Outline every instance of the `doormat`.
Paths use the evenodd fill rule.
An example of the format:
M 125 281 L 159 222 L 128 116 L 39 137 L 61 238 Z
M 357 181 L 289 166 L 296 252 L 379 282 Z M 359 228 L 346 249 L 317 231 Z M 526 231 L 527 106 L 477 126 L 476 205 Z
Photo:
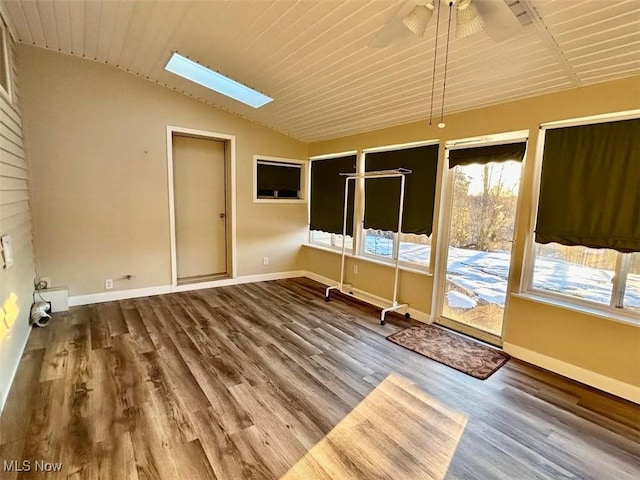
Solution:
M 445 329 L 430 325 L 411 327 L 395 333 L 386 338 L 390 341 L 476 378 L 484 380 L 490 376 L 510 359 L 509 355 L 501 351 L 482 344 L 457 334 L 450 332 Z

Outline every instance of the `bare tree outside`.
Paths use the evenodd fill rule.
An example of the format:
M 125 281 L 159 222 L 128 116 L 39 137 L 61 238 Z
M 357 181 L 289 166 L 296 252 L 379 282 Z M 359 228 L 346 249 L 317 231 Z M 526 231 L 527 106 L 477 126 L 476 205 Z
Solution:
M 515 210 L 518 192 L 517 185 L 513 183 L 513 175 L 505 174 L 505 169 L 512 170 L 515 162 L 495 164 L 489 164 L 482 166 L 480 178 L 473 178 L 461 169 L 457 170 L 454 181 L 454 188 L 450 244 L 455 247 L 482 251 L 509 250 L 513 236 L 515 220 Z M 481 183 L 482 189 L 475 193 L 469 190 L 473 179 L 476 184 Z
M 445 300 L 443 314 L 447 317 L 497 335 L 501 333 L 512 242 L 514 233 L 520 165 L 517 161 L 482 165 L 460 166 L 456 168 L 453 191 Z M 552 243 L 543 245 L 536 244 L 532 287 L 538 291 L 557 294 L 606 306 L 610 306 L 617 262 L 622 254 L 609 249 L 594 249 L 581 246 L 566 246 Z M 629 270 L 621 281 L 625 286 L 620 307 L 630 312 L 640 312 L 640 253 L 629 254 Z
M 520 168 L 519 161 L 481 165 L 458 166 L 455 172 L 452 203 L 445 303 L 443 312 L 445 316 L 497 335 L 501 332 L 509 265 L 509 257 L 514 231 Z

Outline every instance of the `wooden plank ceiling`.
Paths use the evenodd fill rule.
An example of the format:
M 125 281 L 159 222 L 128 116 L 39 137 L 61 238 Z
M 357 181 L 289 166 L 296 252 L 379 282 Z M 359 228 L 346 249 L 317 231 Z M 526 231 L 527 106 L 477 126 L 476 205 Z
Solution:
M 432 20 L 423 40 L 413 38 L 384 49 L 369 48 L 368 43 L 403 4 L 405 0 L 245 0 L 193 2 L 189 1 L 79 1 L 49 0 L 29 1 L 1 0 L 18 41 L 106 63 L 171 88 L 304 141 L 317 141 L 424 119 L 429 116 L 434 41 L 437 21 Z M 508 40 L 496 43 L 483 31 L 459 40 L 453 39 L 450 47 L 445 112 L 450 113 L 565 89 L 640 74 L 640 0 L 520 0 L 531 22 Z M 273 97 L 274 101 L 258 111 L 165 72 L 164 67 L 173 50 Z M 445 52 L 441 47 L 436 70 L 435 109 L 439 112 Z M 442 46 L 446 38 L 446 15 L 441 15 L 439 36 Z

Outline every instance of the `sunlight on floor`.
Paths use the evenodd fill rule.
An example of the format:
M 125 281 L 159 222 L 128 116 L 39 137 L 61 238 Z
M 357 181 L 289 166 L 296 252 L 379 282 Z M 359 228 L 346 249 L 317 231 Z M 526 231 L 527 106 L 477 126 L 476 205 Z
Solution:
M 399 471 L 405 478 L 420 479 L 443 479 L 467 424 L 468 419 L 464 414 L 451 410 L 427 395 L 411 382 L 397 375 L 390 375 L 285 474 L 280 480 L 326 479 L 399 478 Z

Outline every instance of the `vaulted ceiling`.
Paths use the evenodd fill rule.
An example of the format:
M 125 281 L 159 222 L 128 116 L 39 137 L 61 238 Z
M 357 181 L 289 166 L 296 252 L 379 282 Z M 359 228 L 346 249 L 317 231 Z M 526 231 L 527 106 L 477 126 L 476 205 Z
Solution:
M 305 141 L 316 141 L 424 119 L 429 116 L 436 21 L 432 20 L 423 39 L 411 38 L 383 49 L 367 46 L 374 36 L 404 4 L 405 0 L 296 0 L 126 1 L 2 0 L 2 8 L 18 41 L 112 65 Z M 634 75 L 640 74 L 640 0 L 505 0 L 524 11 L 526 24 L 513 38 L 496 43 L 483 31 L 450 43 L 445 114 Z M 255 110 L 166 72 L 164 67 L 173 50 L 273 97 L 274 102 Z M 445 49 L 440 49 L 436 71 L 434 111 L 440 112 Z M 439 42 L 446 43 L 446 14 L 440 16 Z

